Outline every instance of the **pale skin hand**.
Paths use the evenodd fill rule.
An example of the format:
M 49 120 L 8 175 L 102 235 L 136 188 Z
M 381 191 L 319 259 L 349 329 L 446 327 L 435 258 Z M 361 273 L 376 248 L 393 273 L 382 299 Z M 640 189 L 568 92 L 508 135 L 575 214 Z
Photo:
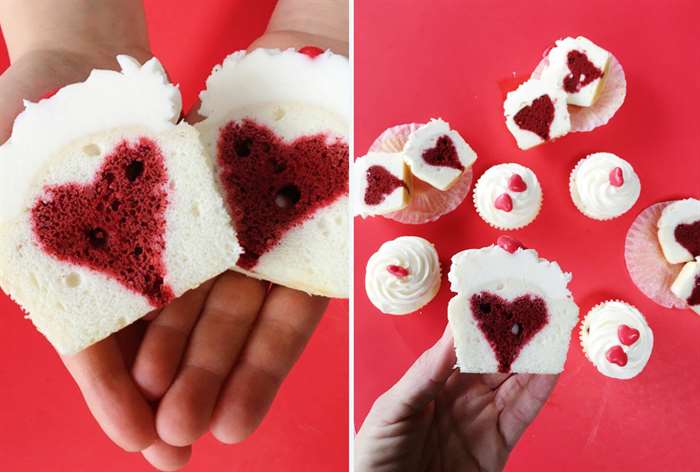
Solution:
M 452 337 L 448 328 L 439 341 L 422 355 L 393 387 L 377 399 L 356 437 L 355 448 L 355 472 L 435 472 L 498 471 L 503 469 L 511 450 L 545 403 L 556 383 L 558 375 L 461 374 L 454 368 L 456 361 Z
M 187 464 L 193 443 L 208 430 L 223 443 L 238 443 L 250 435 L 264 418 L 280 386 L 304 348 L 327 307 L 328 300 L 283 287 L 274 286 L 230 271 L 187 293 L 147 321 L 133 325 L 75 355 L 62 358 L 79 387 L 92 414 L 109 437 L 126 451 L 140 451 L 151 464 L 162 470 L 175 470 Z M 13 120 L 22 109 L 22 99 L 35 101 L 58 87 L 84 80 L 92 68 L 117 68 L 115 56 L 123 52 L 143 61 L 151 57 L 141 0 L 63 0 L 59 9 L 55 0 L 0 0 L 0 21 L 13 64 L 0 78 L 0 142 L 8 139 Z M 312 45 L 346 54 L 348 37 L 347 0 L 280 0 L 265 34 L 250 47 L 296 47 Z

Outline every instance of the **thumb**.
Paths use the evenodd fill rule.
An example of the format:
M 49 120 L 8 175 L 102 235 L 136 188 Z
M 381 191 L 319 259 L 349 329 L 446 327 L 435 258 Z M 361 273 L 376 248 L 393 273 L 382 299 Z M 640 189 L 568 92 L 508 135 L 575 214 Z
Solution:
M 453 338 L 449 326 L 447 326 L 441 338 L 429 349 L 424 352 L 413 364 L 396 384 L 378 399 L 372 409 L 371 415 L 376 411 L 386 421 L 397 421 L 421 411 L 438 395 L 443 388 L 445 383 L 454 371 L 456 362 L 456 356 L 453 343 Z

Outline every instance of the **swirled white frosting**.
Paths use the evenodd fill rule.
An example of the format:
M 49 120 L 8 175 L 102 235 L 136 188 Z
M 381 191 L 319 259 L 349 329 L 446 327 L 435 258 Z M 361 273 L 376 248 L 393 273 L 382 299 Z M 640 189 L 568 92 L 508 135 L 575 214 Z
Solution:
M 513 163 L 494 165 L 486 171 L 478 181 L 474 191 L 474 202 L 478 213 L 488 224 L 500 229 L 516 229 L 524 227 L 533 221 L 540 211 L 542 200 L 542 189 L 535 174 L 529 169 L 521 165 Z M 509 181 L 515 174 L 519 175 L 528 187 L 520 193 L 509 189 Z M 512 211 L 505 211 L 496 207 L 496 201 L 502 194 L 507 194 L 512 202 Z
M 653 334 L 644 317 L 635 307 L 620 301 L 608 301 L 600 304 L 591 309 L 583 321 L 580 333 L 581 345 L 587 357 L 596 367 L 599 372 L 609 377 L 620 379 L 629 379 L 634 377 L 642 371 L 649 360 L 653 347 Z M 639 331 L 639 337 L 632 345 L 628 346 L 622 343 L 617 332 L 622 324 Z M 627 363 L 622 366 L 609 361 L 606 356 L 609 350 L 616 346 L 621 347 L 627 357 Z
M 370 258 L 367 264 L 365 280 L 366 291 L 371 302 L 383 313 L 399 315 L 411 313 L 422 307 L 432 300 L 439 291 L 441 280 L 441 270 L 437 252 L 432 244 L 423 238 L 411 236 L 403 236 L 384 243 Z M 405 268 L 405 275 L 400 275 L 389 267 Z
M 641 186 L 639 178 L 628 162 L 613 154 L 604 152 L 589 155 L 578 163 L 570 175 L 570 189 L 571 197 L 575 205 L 584 215 L 597 220 L 608 220 L 620 216 L 626 212 L 636 203 L 641 191 Z M 620 168 L 622 172 L 623 182 L 621 186 L 611 185 L 610 174 L 616 168 Z

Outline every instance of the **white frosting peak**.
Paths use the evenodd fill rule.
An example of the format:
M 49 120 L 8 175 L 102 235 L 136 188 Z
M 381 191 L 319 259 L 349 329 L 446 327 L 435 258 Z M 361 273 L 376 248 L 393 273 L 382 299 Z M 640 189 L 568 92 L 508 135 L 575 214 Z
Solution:
M 154 57 L 142 65 L 129 56 L 119 55 L 117 60 L 122 68 L 121 72 L 110 70 L 93 70 L 86 81 L 64 87 L 51 97 L 35 103 L 25 101 L 25 110 L 16 118 L 10 139 L 0 147 L 0 173 L 5 181 L 12 184 L 0 187 L 0 222 L 5 222 L 18 215 L 26 204 L 27 192 L 35 176 L 51 157 L 66 145 L 83 136 L 126 126 L 142 126 L 156 133 L 174 125 L 181 113 L 181 97 L 178 88 L 170 83 L 159 61 Z
M 352 89 L 349 61 L 343 56 L 327 51 L 313 58 L 292 49 L 283 50 L 275 49 L 257 49 L 251 52 L 239 51 L 227 56 L 222 64 L 215 66 L 206 83 L 206 89 L 200 93 L 201 105 L 199 113 L 214 123 L 220 123 L 226 121 L 231 110 L 267 104 L 296 103 L 322 108 L 338 115 L 349 123 L 352 116 L 352 105 L 349 91 Z
M 626 212 L 636 203 L 641 191 L 641 184 L 639 178 L 632 167 L 628 162 L 613 154 L 605 152 L 590 154 L 578 163 L 572 172 L 570 179 L 570 191 L 572 199 L 577 208 L 585 215 L 598 220 L 608 220 L 620 216 Z M 611 174 L 618 167 L 622 173 L 622 185 L 612 185 L 611 180 Z
M 438 255 L 433 245 L 423 238 L 411 236 L 403 236 L 393 240 L 385 242 L 376 253 L 371 256 L 367 264 L 365 281 L 366 291 L 371 302 L 383 313 L 399 315 L 411 313 L 417 310 L 432 300 L 439 291 L 441 280 L 441 271 Z M 401 268 L 406 270 L 405 274 L 400 273 Z
M 653 334 L 642 314 L 633 306 L 620 301 L 607 301 L 596 306 L 589 312 L 582 323 L 580 335 L 583 349 L 588 358 L 602 374 L 612 378 L 629 379 L 636 376 L 642 371 L 650 357 L 653 347 Z M 619 331 L 622 324 L 639 332 L 639 337 L 632 345 L 625 345 L 620 338 Z M 627 358 L 626 364 L 622 366 L 608 360 L 607 354 L 610 349 L 622 349 Z

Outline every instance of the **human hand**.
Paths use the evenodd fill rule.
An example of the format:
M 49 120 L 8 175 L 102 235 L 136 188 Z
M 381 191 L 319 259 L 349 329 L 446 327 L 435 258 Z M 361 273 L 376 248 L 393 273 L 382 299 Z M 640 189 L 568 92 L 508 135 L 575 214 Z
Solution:
M 462 374 L 455 370 L 456 358 L 449 326 L 435 345 L 423 353 L 396 384 L 376 400 L 356 437 L 355 446 L 355 464 L 357 472 L 394 471 L 497 471 L 503 469 L 511 450 L 545 403 L 556 383 L 558 375 L 508 374 Z

